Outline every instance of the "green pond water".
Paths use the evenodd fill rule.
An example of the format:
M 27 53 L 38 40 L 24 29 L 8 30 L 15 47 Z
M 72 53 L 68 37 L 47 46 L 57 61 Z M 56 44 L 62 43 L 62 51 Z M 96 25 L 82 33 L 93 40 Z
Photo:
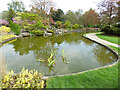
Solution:
M 23 67 L 29 69 L 29 70 L 33 70 L 35 69 L 44 74 L 45 75 L 58 75 L 69 74 L 83 71 L 96 68 L 97 67 L 99 67 L 107 65 L 113 63 L 117 60 L 116 56 L 109 50 L 106 48 L 83 37 L 82 34 L 84 33 L 73 32 L 73 33 L 55 36 L 49 37 L 35 36 L 37 37 L 28 37 L 18 38 L 17 40 L 13 42 L 8 44 L 4 44 L 0 49 L 4 58 L 4 62 L 6 67 L 7 67 L 7 70 L 14 70 L 15 73 L 19 73 Z M 54 62 L 56 63 L 49 67 L 47 62 L 37 62 L 36 59 L 40 59 L 40 58 L 44 59 L 48 59 L 49 58 L 51 53 L 51 49 L 56 49 L 57 52 L 56 57 L 57 60 Z M 66 61 L 70 62 L 67 64 L 63 62 L 62 57 L 62 53 L 64 49 L 64 54 L 66 57 Z

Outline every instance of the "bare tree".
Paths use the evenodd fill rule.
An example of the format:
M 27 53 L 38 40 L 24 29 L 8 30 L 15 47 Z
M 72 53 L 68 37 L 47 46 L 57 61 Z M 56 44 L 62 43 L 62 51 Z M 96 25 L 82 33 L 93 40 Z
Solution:
M 44 12 L 48 13 L 50 12 L 50 8 L 54 6 L 54 4 L 52 0 L 31 0 L 32 4 L 29 6 L 32 7 L 36 8 L 42 11 L 46 11 Z
M 112 20 L 116 17 L 117 13 L 117 3 L 115 1 L 111 0 L 104 0 L 99 3 L 98 4 L 98 8 L 100 11 L 99 16 L 100 14 L 101 20 L 101 22 L 105 24 L 110 24 L 108 25 L 112 24 Z

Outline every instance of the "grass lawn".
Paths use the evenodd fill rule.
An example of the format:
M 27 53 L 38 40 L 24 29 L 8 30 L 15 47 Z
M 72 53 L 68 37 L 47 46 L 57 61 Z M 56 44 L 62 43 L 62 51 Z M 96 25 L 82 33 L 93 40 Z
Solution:
M 84 73 L 73 75 L 58 77 L 53 77 L 49 78 L 46 82 L 46 88 L 118 88 L 118 85 L 120 82 L 118 84 L 118 66 L 120 66 L 120 63 L 117 63 L 117 64 L 111 67 L 103 68 L 97 70 L 89 71 Z M 118 44 L 118 38 L 116 37 L 114 37 L 99 35 L 100 34 L 96 35 L 102 39 L 107 40 L 114 43 Z M 119 48 L 112 46 L 108 46 L 110 47 L 116 51 L 117 53 L 120 49 L 120 48 Z M 119 86 L 120 88 L 120 85 Z
M 118 88 L 118 64 L 115 65 L 111 67 L 103 68 L 98 70 L 90 71 L 80 74 L 67 76 L 59 77 L 53 77 L 48 79 L 47 82 L 47 88 Z
M 119 44 L 120 42 L 118 42 L 120 39 L 120 37 L 107 36 L 107 35 L 96 34 L 99 38 L 103 39 L 116 44 Z

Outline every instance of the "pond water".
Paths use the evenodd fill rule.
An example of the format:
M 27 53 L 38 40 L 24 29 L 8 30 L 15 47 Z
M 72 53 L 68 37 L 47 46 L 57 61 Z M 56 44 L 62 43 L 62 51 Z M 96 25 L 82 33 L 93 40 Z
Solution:
M 7 70 L 14 70 L 15 73 L 19 73 L 23 67 L 32 70 L 36 69 L 37 70 L 45 75 L 58 75 L 69 74 L 87 70 L 92 69 L 110 64 L 116 61 L 117 59 L 116 57 L 111 51 L 104 47 L 87 39 L 82 36 L 82 33 L 74 32 L 73 33 L 55 36 L 49 37 L 44 37 L 40 36 L 34 37 L 27 37 L 19 38 L 15 41 L 11 43 L 7 44 L 4 44 L 0 49 L 1 51 L 2 49 L 2 55 L 4 56 L 4 60 L 6 67 L 7 65 Z M 49 67 L 47 62 L 37 62 L 36 59 L 40 59 L 41 58 L 46 60 L 50 57 L 51 51 L 51 49 L 56 49 L 56 51 L 57 51 L 55 64 Z M 66 61 L 69 62 L 68 64 L 64 63 L 62 59 L 62 53 L 64 49 L 64 54 L 66 57 Z

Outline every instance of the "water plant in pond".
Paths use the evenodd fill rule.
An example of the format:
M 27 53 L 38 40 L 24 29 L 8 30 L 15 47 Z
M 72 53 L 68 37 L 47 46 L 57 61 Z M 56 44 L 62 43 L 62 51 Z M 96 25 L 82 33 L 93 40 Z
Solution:
M 35 61 L 46 62 L 48 63 L 48 66 L 53 66 L 51 65 L 55 64 L 56 58 L 55 54 L 56 56 L 56 49 L 51 49 L 51 53 L 50 57 L 46 60 L 41 58 L 42 59 L 38 59 Z
M 64 48 L 62 54 L 62 59 L 63 63 L 67 64 L 70 63 L 66 61 L 66 56 L 64 54 Z
M 30 70 L 29 72 L 27 68 L 25 71 L 24 67 L 19 74 L 15 74 L 13 70 L 9 71 L 7 75 L 2 78 L 2 88 L 44 88 L 44 81 L 42 79 L 42 75 L 40 72 L 39 74 L 37 70 Z

